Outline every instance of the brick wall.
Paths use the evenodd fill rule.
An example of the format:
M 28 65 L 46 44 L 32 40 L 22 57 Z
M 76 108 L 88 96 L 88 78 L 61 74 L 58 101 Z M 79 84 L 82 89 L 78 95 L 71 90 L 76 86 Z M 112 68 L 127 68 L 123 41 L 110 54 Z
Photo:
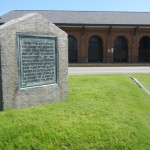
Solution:
M 89 40 L 92 36 L 96 36 L 102 39 L 103 43 L 103 63 L 112 63 L 114 62 L 113 57 L 114 54 L 111 51 L 114 46 L 115 39 L 120 36 L 125 38 L 127 40 L 128 52 L 128 58 L 127 62 L 130 63 L 136 63 L 138 62 L 139 42 L 142 37 L 146 36 L 150 37 L 150 28 L 146 28 L 126 27 L 84 27 L 59 27 L 68 33 L 68 35 L 70 35 L 74 37 L 77 41 L 78 53 L 78 63 L 87 63 L 88 61 L 88 46 Z

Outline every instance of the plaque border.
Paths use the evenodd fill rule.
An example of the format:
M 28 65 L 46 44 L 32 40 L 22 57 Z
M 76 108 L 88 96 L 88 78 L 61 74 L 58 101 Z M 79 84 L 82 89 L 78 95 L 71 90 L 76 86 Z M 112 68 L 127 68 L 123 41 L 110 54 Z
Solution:
M 58 79 L 59 79 L 58 71 L 59 69 L 59 64 L 58 66 L 59 62 L 58 47 L 58 41 L 57 37 L 49 34 L 44 34 L 46 35 L 41 34 L 27 33 L 17 32 L 16 35 L 16 43 L 17 47 L 16 45 L 17 53 L 17 60 L 18 76 L 18 86 L 19 90 L 24 90 L 34 88 L 49 86 L 54 86 L 58 85 L 59 81 Z M 21 56 L 20 52 L 21 54 L 20 47 L 20 37 L 42 37 L 40 38 L 45 37 L 55 39 L 55 69 L 56 73 L 55 77 L 56 83 L 52 84 L 37 85 L 33 86 L 23 87 L 21 85 L 22 78 L 21 80 L 21 57 L 19 56 Z

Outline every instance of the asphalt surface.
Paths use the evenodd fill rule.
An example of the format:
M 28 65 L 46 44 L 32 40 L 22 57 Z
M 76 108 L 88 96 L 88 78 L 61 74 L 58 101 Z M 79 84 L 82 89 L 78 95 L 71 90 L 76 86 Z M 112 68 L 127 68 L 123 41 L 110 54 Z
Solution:
M 68 72 L 69 70 L 69 75 L 77 75 L 92 74 L 132 74 L 136 73 L 134 74 L 139 74 L 143 73 L 148 74 L 150 73 L 150 67 L 148 66 L 144 67 L 69 67 Z

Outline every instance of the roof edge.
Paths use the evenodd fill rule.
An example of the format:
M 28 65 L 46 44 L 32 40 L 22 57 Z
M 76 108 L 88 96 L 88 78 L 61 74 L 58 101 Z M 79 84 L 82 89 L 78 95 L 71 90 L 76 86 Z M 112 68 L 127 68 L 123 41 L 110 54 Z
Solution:
M 122 26 L 120 27 L 124 26 L 131 27 L 129 26 L 134 27 L 150 27 L 150 24 L 146 25 L 148 24 L 144 25 L 146 24 L 81 24 L 67 23 L 54 23 L 55 25 L 60 26 L 106 26 L 117 27 Z
M 45 9 L 39 10 L 41 9 L 37 10 L 39 9 L 35 10 L 37 9 L 33 10 L 29 9 L 30 10 L 26 9 L 28 10 L 12 10 L 8 12 L 15 11 L 55 11 L 59 12 L 57 11 L 68 12 L 107 12 L 105 13 L 110 12 L 114 13 L 112 12 L 117 13 L 150 13 L 150 12 L 146 11 L 145 12 L 143 11 L 106 11 L 108 10 L 104 11 L 92 10 L 43 10 Z

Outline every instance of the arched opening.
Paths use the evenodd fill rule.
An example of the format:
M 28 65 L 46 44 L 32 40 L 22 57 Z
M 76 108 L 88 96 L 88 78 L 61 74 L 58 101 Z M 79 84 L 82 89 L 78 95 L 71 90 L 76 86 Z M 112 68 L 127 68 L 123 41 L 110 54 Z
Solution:
M 89 39 L 88 56 L 88 62 L 102 62 L 103 60 L 103 49 L 102 42 L 101 38 L 97 37 L 98 36 L 94 36 Z
M 138 62 L 150 62 L 150 37 L 146 36 L 142 37 L 139 44 L 140 44 L 139 49 L 138 58 Z
M 114 62 L 127 62 L 128 60 L 128 46 L 127 41 L 125 37 L 120 36 L 116 38 L 114 44 Z
M 72 36 L 68 36 L 68 51 L 69 59 L 69 63 L 76 63 L 78 59 L 78 55 L 77 42 L 76 38 Z

